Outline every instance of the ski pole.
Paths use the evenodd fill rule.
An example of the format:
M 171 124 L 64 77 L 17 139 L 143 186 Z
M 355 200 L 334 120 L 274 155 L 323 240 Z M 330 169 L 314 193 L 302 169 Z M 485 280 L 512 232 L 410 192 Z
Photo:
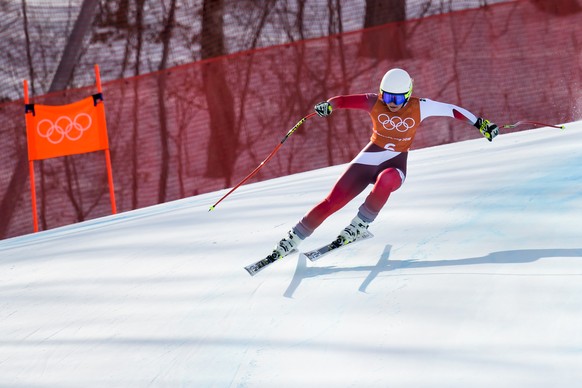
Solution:
M 314 116 L 317 113 L 313 112 L 304 117 L 291 128 L 271 153 L 248 175 L 240 182 L 235 186 L 226 194 L 210 207 L 209 211 L 214 210 L 216 206 L 239 187 L 254 176 L 278 151 L 286 140 L 308 119 Z
M 545 123 L 530 121 L 525 120 L 523 121 L 519 121 L 513 124 L 509 124 L 503 125 L 503 128 L 514 128 L 520 125 L 531 125 L 539 127 L 550 127 L 564 130 L 565 126 L 563 125 L 559 126 Z

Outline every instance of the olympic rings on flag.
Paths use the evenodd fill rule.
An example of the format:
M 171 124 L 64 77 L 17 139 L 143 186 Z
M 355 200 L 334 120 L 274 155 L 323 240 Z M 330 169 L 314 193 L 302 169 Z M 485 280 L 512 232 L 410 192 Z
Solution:
M 53 144 L 59 144 L 66 138 L 72 141 L 76 141 L 80 139 L 85 131 L 86 131 L 92 126 L 92 120 L 90 115 L 86 113 L 78 113 L 73 120 L 67 116 L 60 116 L 54 123 L 48 119 L 44 119 L 38 122 L 37 127 L 37 131 L 38 135 L 46 139 Z

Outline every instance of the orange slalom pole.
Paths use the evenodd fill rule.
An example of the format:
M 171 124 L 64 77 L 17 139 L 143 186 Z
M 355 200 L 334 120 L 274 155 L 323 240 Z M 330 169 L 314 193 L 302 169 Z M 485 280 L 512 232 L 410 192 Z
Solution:
M 98 93 L 100 93 L 102 92 L 102 88 L 100 74 L 99 67 L 97 63 L 96 65 L 95 63 L 94 68 L 96 79 L 96 84 Z
M 117 213 L 116 202 L 115 198 L 114 187 L 112 171 L 110 154 L 110 150 L 106 148 L 105 152 L 108 177 L 109 188 L 112 211 L 112 215 Z
M 35 185 L 34 166 L 34 162 L 31 160 L 29 160 L 29 173 L 31 193 L 32 206 L 33 220 L 33 224 L 34 232 L 38 232 L 39 229 L 38 224 L 37 206 Z M 28 84 L 27 80 L 23 80 L 24 92 L 24 103 L 29 105 L 29 95 Z
M 38 220 L 37 210 L 36 193 L 35 186 L 34 167 L 34 163 L 33 161 L 29 161 L 29 170 L 31 190 L 32 203 L 33 221 L 34 232 L 38 232 L 39 231 Z
M 29 103 L 28 84 L 27 79 L 23 81 L 24 89 L 24 103 L 27 104 Z
M 103 151 L 105 151 L 106 163 L 108 178 L 110 197 L 112 210 L 112 214 L 116 214 L 117 210 L 114 189 L 111 161 L 110 152 L 108 148 Z M 94 64 L 94 69 L 96 81 L 96 85 L 98 93 L 102 93 L 102 87 L 99 68 L 98 64 Z
M 214 210 L 216 206 L 238 188 L 254 176 L 278 151 L 286 140 L 308 119 L 314 116 L 317 113 L 313 112 L 302 118 L 293 128 L 292 127 L 280 142 L 270 154 L 248 175 L 240 182 L 214 204 L 210 207 L 209 211 Z

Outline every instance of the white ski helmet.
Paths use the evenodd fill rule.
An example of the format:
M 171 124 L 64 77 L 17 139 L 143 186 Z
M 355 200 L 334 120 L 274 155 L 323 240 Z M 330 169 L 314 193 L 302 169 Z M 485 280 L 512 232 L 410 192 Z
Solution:
M 413 82 L 411 77 L 405 70 L 398 68 L 394 68 L 385 73 L 382 79 L 380 86 L 380 98 L 387 103 L 388 102 L 384 98 L 384 93 L 402 95 L 405 97 L 405 103 L 411 95 L 412 91 Z

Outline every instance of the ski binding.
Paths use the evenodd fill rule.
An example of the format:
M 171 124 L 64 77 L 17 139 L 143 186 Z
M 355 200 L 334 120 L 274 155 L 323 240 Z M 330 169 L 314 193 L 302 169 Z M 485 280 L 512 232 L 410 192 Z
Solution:
M 245 270 L 252 276 L 256 275 L 259 272 L 271 264 L 281 259 L 274 251 L 273 253 L 258 261 L 245 267 Z M 296 249 L 292 249 L 287 256 L 297 251 Z
M 350 243 L 346 244 L 341 244 L 337 239 L 331 243 L 314 250 L 303 253 L 306 257 L 312 261 L 312 262 L 318 260 L 322 257 L 336 250 L 341 248 L 352 244 L 357 242 L 372 238 L 374 235 L 370 232 L 366 230 L 357 239 Z

